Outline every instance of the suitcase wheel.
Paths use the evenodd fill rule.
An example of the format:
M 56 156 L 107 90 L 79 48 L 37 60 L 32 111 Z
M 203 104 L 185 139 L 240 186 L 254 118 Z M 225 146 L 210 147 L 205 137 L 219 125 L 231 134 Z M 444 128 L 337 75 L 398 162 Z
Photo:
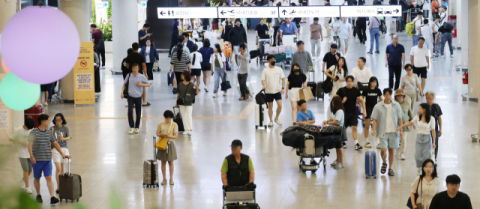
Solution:
M 265 129 L 267 129 L 267 126 L 264 126 Z
M 318 170 L 313 170 L 310 172 L 314 173 Z
M 256 129 L 258 129 L 258 126 L 255 126 Z

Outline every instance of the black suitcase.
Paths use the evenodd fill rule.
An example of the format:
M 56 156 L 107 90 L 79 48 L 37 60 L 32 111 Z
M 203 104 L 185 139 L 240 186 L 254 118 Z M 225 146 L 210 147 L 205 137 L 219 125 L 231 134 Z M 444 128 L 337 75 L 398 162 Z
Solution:
M 181 132 L 185 131 L 183 123 L 182 117 L 180 113 L 180 110 L 179 110 L 177 114 L 175 110 L 176 108 L 180 109 L 178 107 L 173 107 L 174 117 L 173 121 L 176 123 L 177 123 L 178 127 L 178 131 Z
M 324 100 L 324 96 L 325 92 L 322 87 L 323 85 L 324 80 L 325 78 L 323 74 L 323 81 L 318 82 L 317 84 L 316 95 L 317 99 L 321 99 Z
M 70 171 L 70 162 L 68 158 L 63 158 L 64 161 L 63 165 L 67 164 L 66 162 L 65 164 L 65 159 L 67 159 L 68 163 L 68 172 L 63 174 L 59 175 L 59 198 L 61 202 L 64 198 L 67 202 L 67 200 L 71 200 L 72 202 L 76 199 L 78 203 L 80 197 L 82 197 L 82 183 L 81 176 L 76 174 L 71 174 Z

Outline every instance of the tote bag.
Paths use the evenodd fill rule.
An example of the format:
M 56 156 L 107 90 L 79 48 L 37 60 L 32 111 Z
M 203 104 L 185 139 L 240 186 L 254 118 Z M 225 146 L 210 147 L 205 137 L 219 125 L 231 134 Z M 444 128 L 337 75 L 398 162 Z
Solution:
M 159 138 L 156 143 L 155 147 L 160 150 L 165 150 L 167 149 L 168 141 L 169 141 L 168 138 L 164 137 L 160 138 Z M 172 121 L 169 129 L 169 132 L 166 134 L 170 135 L 173 130 L 173 124 L 174 124 Z

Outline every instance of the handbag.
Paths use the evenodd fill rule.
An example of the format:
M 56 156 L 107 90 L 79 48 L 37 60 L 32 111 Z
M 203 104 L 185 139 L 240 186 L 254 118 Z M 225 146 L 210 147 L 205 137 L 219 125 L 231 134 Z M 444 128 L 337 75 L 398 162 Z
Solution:
M 156 148 L 160 150 L 166 150 L 167 148 L 167 144 L 168 146 L 169 139 L 165 137 L 163 137 L 158 139 L 155 145 Z M 173 124 L 174 124 L 172 121 L 169 129 L 169 132 L 166 134 L 170 135 L 173 129 Z
M 409 81 L 416 90 L 416 98 L 412 98 L 412 100 L 415 99 L 415 101 L 420 101 L 421 99 L 420 92 L 418 88 L 414 84 L 411 79 L 407 76 L 407 77 Z
M 227 75 L 225 73 L 224 80 L 221 84 L 221 89 L 222 91 L 226 91 L 231 88 L 231 84 L 230 83 L 227 79 Z
M 189 83 L 186 88 L 184 95 L 180 98 L 177 99 L 177 105 L 184 105 L 185 103 L 185 97 L 190 85 L 192 84 L 190 83 Z
M 128 90 L 129 86 L 129 82 L 131 75 L 131 73 L 130 73 L 126 76 L 128 77 L 127 81 L 125 85 L 124 91 L 123 92 L 124 98 L 128 98 L 129 97 Z
M 304 99 L 302 100 L 308 101 L 314 98 L 312 91 L 310 87 L 306 87 L 306 88 L 299 89 L 299 96 L 301 100 Z
M 416 193 L 414 194 L 415 198 L 415 203 L 419 197 L 418 192 L 418 188 L 419 186 L 422 182 L 422 177 L 420 177 L 419 182 L 417 185 Z M 407 203 L 407 207 L 410 207 L 408 208 L 413 209 L 413 205 L 411 201 L 411 197 L 409 196 Z M 420 203 L 416 204 L 418 209 L 423 209 L 422 205 L 423 204 Z M 422 190 L 423 185 L 421 188 L 421 192 Z

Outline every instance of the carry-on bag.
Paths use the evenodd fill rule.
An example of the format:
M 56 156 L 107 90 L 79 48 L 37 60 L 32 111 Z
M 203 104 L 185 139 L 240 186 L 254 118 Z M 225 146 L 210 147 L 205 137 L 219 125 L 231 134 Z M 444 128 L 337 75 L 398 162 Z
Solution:
M 39 125 L 38 121 L 38 117 L 42 114 L 43 114 L 43 108 L 40 104 L 39 106 L 33 106 L 30 108 L 26 110 L 24 110 L 24 119 L 31 118 L 34 120 L 34 128 L 38 127 Z
M 266 104 L 256 104 L 255 109 L 255 128 L 258 129 L 258 127 L 264 127 L 266 130 L 267 126 L 268 122 L 267 123 L 268 115 L 268 109 Z
M 323 86 L 323 83 L 325 79 L 324 75 L 325 77 L 324 73 L 322 77 L 323 79 L 323 80 L 317 83 L 316 95 L 317 99 L 321 99 L 324 100 L 324 96 L 325 92 L 322 86 Z
M 365 152 L 365 168 L 366 178 L 369 179 L 376 179 L 377 173 L 377 158 L 376 147 L 375 143 L 376 141 L 374 136 L 374 142 L 371 150 Z
M 63 166 L 68 165 L 67 173 L 61 174 L 59 176 L 59 198 L 61 202 L 64 198 L 67 202 L 67 200 L 71 200 L 72 203 L 76 199 L 78 203 L 80 197 L 82 197 L 82 183 L 81 176 L 77 174 L 71 174 L 70 169 L 70 162 L 69 158 L 64 158 L 63 161 L 64 161 Z M 67 163 L 66 164 L 65 159 L 67 159 Z
M 310 87 L 312 92 L 315 97 L 317 97 L 317 83 L 315 81 L 315 73 L 312 73 L 314 75 L 312 76 L 308 76 L 307 87 Z M 311 72 L 308 72 L 309 75 Z M 313 77 L 313 80 L 311 80 L 312 78 Z M 322 98 L 323 100 L 323 97 Z
M 173 121 L 176 123 L 177 123 L 178 127 L 178 131 L 181 132 L 185 131 L 182 118 L 180 111 L 181 110 L 178 110 L 178 114 L 175 110 L 175 109 L 179 109 L 179 107 L 173 107 L 174 117 Z
M 143 170 L 143 186 L 146 187 L 159 187 L 158 180 L 158 163 L 156 159 L 156 146 L 155 148 L 156 142 L 156 137 L 153 137 L 153 159 L 144 161 Z

